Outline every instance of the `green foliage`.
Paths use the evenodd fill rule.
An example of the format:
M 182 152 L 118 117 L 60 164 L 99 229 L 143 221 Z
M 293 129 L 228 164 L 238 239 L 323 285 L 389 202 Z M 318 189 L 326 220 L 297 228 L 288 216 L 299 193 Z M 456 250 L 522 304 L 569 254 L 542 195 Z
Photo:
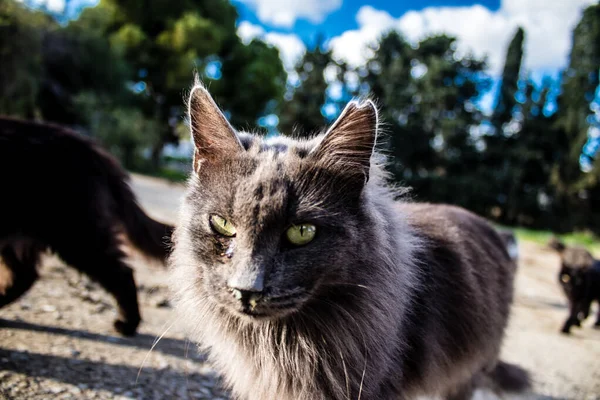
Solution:
M 575 229 L 590 229 L 600 233 L 600 188 L 597 170 L 585 173 L 581 170 L 580 157 L 583 145 L 586 141 L 589 124 L 590 106 L 598 86 L 598 67 L 600 63 L 600 6 L 595 5 L 586 9 L 581 20 L 573 32 L 573 44 L 569 65 L 563 75 L 562 92 L 558 99 L 558 111 L 552 115 L 545 114 L 549 92 L 555 83 L 548 80 L 539 88 L 533 82 L 519 80 L 524 33 L 519 29 L 509 46 L 498 101 L 491 120 L 497 131 L 490 137 L 486 138 L 487 146 L 484 161 L 489 171 L 496 171 L 495 178 L 499 184 L 497 191 L 499 195 L 494 205 L 496 219 L 508 224 L 518 224 L 533 227 L 549 227 L 556 231 L 563 232 Z M 515 98 L 520 89 L 525 100 L 520 103 Z
M 211 89 L 222 107 L 232 114 L 232 122 L 253 121 L 267 112 L 268 103 L 281 100 L 285 80 L 283 68 L 276 50 L 259 41 L 254 41 L 247 46 L 241 43 L 236 34 L 235 22 L 237 17 L 235 7 L 225 0 L 192 0 L 177 2 L 158 0 L 143 2 L 131 0 L 102 0 L 98 6 L 84 11 L 80 20 L 95 19 L 90 16 L 102 12 L 113 15 L 104 26 L 103 31 L 110 39 L 112 48 L 122 54 L 131 67 L 129 81 L 140 81 L 146 84 L 145 96 L 140 96 L 139 105 L 146 117 L 154 119 L 159 126 L 160 140 L 154 145 L 153 158 L 157 166 L 160 151 L 165 143 L 178 140 L 172 120 L 180 118 L 184 113 L 182 91 L 190 85 L 194 72 L 198 71 L 201 75 L 208 63 L 217 61 L 222 64 L 222 79 L 210 83 Z
M 247 45 L 237 42 L 227 57 L 223 59 L 222 76 L 221 80 L 208 81 L 211 91 L 219 103 L 231 116 L 230 121 L 235 126 L 244 126 L 249 129 L 256 129 L 255 123 L 258 117 L 273 112 L 277 112 L 277 107 L 281 102 L 285 88 L 286 74 L 280 59 L 279 52 L 276 48 L 258 40 L 254 40 Z
M 221 105 L 232 115 L 232 122 L 255 121 L 264 114 L 275 111 L 283 96 L 286 76 L 277 50 L 258 39 L 245 46 L 236 35 L 236 9 L 226 0 L 186 0 L 177 2 L 162 0 L 101 0 L 97 6 L 85 9 L 79 17 L 62 26 L 43 13 L 31 10 L 14 0 L 1 0 L 0 5 L 0 53 L 2 60 L 2 73 L 0 77 L 0 113 L 82 126 L 99 138 L 129 166 L 135 164 L 141 150 L 148 146 L 152 148 L 154 168 L 158 169 L 159 155 L 165 143 L 180 139 L 177 130 L 185 112 L 183 94 L 193 81 L 195 72 L 208 84 Z M 222 79 L 212 81 L 202 73 L 211 61 L 222 64 Z
M 589 104 L 598 85 L 598 6 L 591 6 L 574 32 L 574 47 L 570 66 L 566 73 L 558 113 L 547 115 L 548 95 L 556 83 L 546 79 L 540 87 L 521 73 L 525 32 L 519 27 L 508 47 L 500 87 L 493 114 L 488 118 L 474 106 L 481 94 L 490 88 L 485 62 L 470 55 L 457 54 L 455 38 L 443 35 L 426 38 L 415 46 L 409 43 L 397 32 L 389 32 L 372 47 L 372 56 L 364 66 L 354 71 L 360 78 L 358 93 L 370 95 L 380 102 L 386 142 L 382 145 L 390 160 L 388 167 L 397 181 L 413 188 L 413 195 L 421 200 L 458 204 L 503 223 L 533 227 L 550 227 L 558 231 L 589 227 L 600 231 L 600 219 L 589 199 L 600 196 L 598 172 L 585 174 L 580 170 L 579 156 L 587 135 Z M 294 70 L 300 82 L 283 105 L 279 129 L 286 134 L 291 134 L 296 124 L 309 133 L 320 130 L 328 122 L 320 107 L 330 101 L 325 93 L 329 85 L 324 76 L 326 69 L 336 65 L 329 52 L 318 46 L 306 53 Z M 565 106 L 564 98 L 575 98 Z M 338 70 L 345 74 L 344 66 L 338 65 Z
M 328 86 L 324 74 L 326 68 L 335 63 L 332 57 L 332 52 L 323 49 L 320 43 L 313 50 L 307 51 L 295 67 L 295 73 L 299 81 L 297 88 L 289 88 L 293 93 L 290 99 L 284 103 L 280 116 L 279 130 L 284 134 L 296 136 L 302 134 L 311 135 L 323 129 L 327 123 L 326 117 L 322 114 L 321 109 L 326 101 L 326 91 Z
M 493 115 L 491 121 L 495 128 L 498 134 L 502 133 L 503 127 L 511 121 L 514 108 L 517 104 L 516 97 L 518 90 L 518 84 L 520 80 L 520 74 L 523 55 L 524 30 L 520 26 L 516 32 L 510 43 L 507 51 L 501 83 Z
M 166 51 L 173 49 L 179 52 L 184 52 L 187 50 L 194 50 L 199 54 L 215 54 L 221 49 L 224 37 L 224 31 L 208 19 L 202 17 L 196 12 L 187 12 L 180 18 L 173 23 L 171 27 L 158 35 L 157 40 L 158 45 Z
M 393 32 L 382 38 L 367 66 L 365 81 L 374 95 L 385 105 L 382 115 L 389 140 L 388 151 L 394 161 L 388 166 L 397 180 L 414 188 L 414 192 L 419 198 L 434 201 L 457 203 L 483 213 L 481 206 L 489 203 L 485 198 L 491 191 L 481 190 L 480 183 L 488 183 L 484 180 L 477 181 L 477 173 L 480 157 L 471 130 L 482 121 L 482 115 L 473 104 L 483 90 L 488 87 L 490 81 L 484 76 L 485 62 L 469 56 L 459 57 L 456 52 L 455 39 L 444 35 L 425 39 L 416 47 L 411 46 L 397 33 Z
M 536 230 L 518 227 L 508 227 L 499 225 L 498 228 L 505 229 L 509 229 L 513 231 L 519 241 L 526 241 L 544 245 L 548 244 L 551 238 L 557 237 L 564 243 L 570 246 L 582 246 L 586 248 L 597 256 L 600 256 L 600 238 L 591 232 L 589 231 L 577 231 L 572 233 L 556 235 L 556 234 L 550 231 Z
M 600 163 L 597 156 L 593 170 L 584 174 L 581 170 L 579 161 L 582 148 L 586 141 L 589 126 L 588 117 L 591 113 L 590 106 L 600 81 L 600 3 L 589 7 L 585 10 L 580 21 L 573 31 L 573 39 L 569 65 L 563 74 L 562 93 L 558 100 L 558 113 L 555 127 L 563 139 L 563 151 L 554 168 L 551 179 L 557 194 L 557 200 L 565 207 L 565 214 L 575 227 L 592 227 L 596 232 L 600 232 Z
M 528 122 L 527 126 L 536 129 L 537 123 L 531 124 L 532 115 L 521 107 L 516 99 L 519 88 L 521 68 L 523 55 L 524 31 L 519 27 L 512 39 L 507 50 L 502 76 L 494 110 L 490 120 L 493 130 L 485 139 L 486 149 L 483 159 L 487 170 L 496 187 L 496 197 L 491 203 L 497 214 L 496 219 L 511 224 L 525 223 L 522 218 L 530 218 L 530 215 L 523 215 L 523 209 L 524 203 L 537 203 L 537 188 L 529 188 L 525 191 L 523 175 L 525 167 L 529 161 L 528 157 L 536 146 L 536 142 L 529 140 L 534 133 L 531 129 L 523 130 L 524 119 Z M 528 85 L 528 102 L 531 101 L 532 86 Z M 545 104 L 540 104 L 538 108 L 543 108 Z
M 133 107 L 113 107 L 108 100 L 104 102 L 95 95 L 88 92 L 82 92 L 75 99 L 75 104 L 85 118 L 86 126 L 102 144 L 114 154 L 121 159 L 126 168 L 133 169 L 139 169 L 142 157 L 141 152 L 144 148 L 153 147 L 160 139 L 159 134 L 160 132 L 156 121 L 148 118 L 138 109 Z
M 418 110 L 413 101 L 421 103 L 422 96 L 421 92 L 415 97 L 417 83 L 411 74 L 413 58 L 417 62 L 415 58 L 415 49 L 401 36 L 396 32 L 392 32 L 381 38 L 372 58 L 367 61 L 365 70 L 360 72 L 374 97 L 383 104 L 381 119 L 386 122 L 385 130 L 389 141 L 389 153 L 393 158 L 393 162 L 389 166 L 396 179 L 407 184 L 414 184 L 420 173 L 433 169 L 436 164 L 434 148 L 429 144 L 433 138 L 428 132 L 424 132 L 419 126 L 421 122 L 408 118 Z
M 146 39 L 146 36 L 142 30 L 138 26 L 131 24 L 125 24 L 117 31 L 111 35 L 110 42 L 113 47 L 122 51 L 130 51 L 141 45 Z M 173 44 L 167 42 L 164 46 L 169 46 Z
M 115 106 L 123 104 L 129 96 L 125 83 L 131 72 L 131 67 L 126 61 L 122 59 L 121 54 L 112 48 L 109 39 L 99 30 L 87 28 L 86 21 L 74 21 L 65 27 L 46 35 L 42 52 L 44 71 L 44 78 L 43 87 L 38 100 L 42 111 L 42 117 L 47 120 L 68 124 L 82 124 L 84 117 L 75 103 L 76 97 L 83 92 L 93 92 L 102 97 L 108 97 Z M 102 62 L 101 67 L 97 67 L 100 59 Z
M 12 0 L 2 0 L 0 4 L 0 58 L 1 62 L 0 85 L 0 114 L 34 118 L 38 113 L 37 97 L 40 91 L 42 70 L 42 47 L 44 34 L 57 28 L 57 24 L 49 17 L 43 13 L 30 10 Z

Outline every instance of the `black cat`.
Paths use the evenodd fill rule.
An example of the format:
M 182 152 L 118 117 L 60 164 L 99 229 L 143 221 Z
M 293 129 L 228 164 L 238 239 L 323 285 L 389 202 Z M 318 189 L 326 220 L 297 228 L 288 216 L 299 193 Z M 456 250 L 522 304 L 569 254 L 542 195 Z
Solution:
M 39 277 L 36 269 L 41 253 L 48 249 L 57 254 L 68 264 L 89 275 L 114 296 L 119 306 L 120 316 L 113 326 L 124 335 L 134 334 L 141 319 L 138 305 L 136 287 L 132 270 L 124 261 L 124 254 L 120 248 L 123 242 L 120 234 L 125 234 L 131 243 L 145 254 L 155 259 L 164 260 L 168 252 L 168 245 L 172 227 L 158 222 L 147 216 L 139 206 L 128 184 L 128 176 L 116 160 L 91 140 L 67 129 L 58 126 L 21 121 L 7 118 L 0 118 L 0 252 L 2 259 L 0 266 L 0 307 L 10 303 L 27 291 Z
M 561 330 L 564 334 L 569 334 L 572 326 L 580 327 L 582 322 L 589 316 L 591 303 L 596 300 L 600 305 L 600 260 L 596 260 L 587 250 L 581 247 L 568 247 L 558 240 L 554 239 L 550 242 L 550 247 L 559 253 L 561 260 L 561 268 L 558 277 L 559 282 L 563 290 L 569 301 L 570 313 Z M 600 309 L 594 326 L 600 328 Z

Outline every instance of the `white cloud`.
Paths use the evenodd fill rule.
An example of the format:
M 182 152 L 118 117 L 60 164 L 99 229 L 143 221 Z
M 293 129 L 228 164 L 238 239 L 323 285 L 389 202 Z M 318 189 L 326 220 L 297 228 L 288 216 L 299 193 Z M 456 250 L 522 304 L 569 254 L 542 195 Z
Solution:
M 402 32 L 408 40 L 414 42 L 433 34 L 446 33 L 457 37 L 459 41 L 459 51 L 464 52 L 472 51 L 477 57 L 487 55 L 492 74 L 500 74 L 507 46 L 518 25 L 522 26 L 526 31 L 525 46 L 525 66 L 529 69 L 550 69 L 563 67 L 566 63 L 571 41 L 571 31 L 579 19 L 583 8 L 588 5 L 595 3 L 595 0 L 502 0 L 500 8 L 494 12 L 478 4 L 468 7 L 432 7 L 417 11 L 410 11 L 398 18 L 393 18 L 389 13 L 366 6 L 360 9 L 356 18 L 360 29 L 345 32 L 329 41 L 335 56 L 356 65 L 363 63 L 370 53 L 365 49 L 367 44 L 373 42 L 383 33 L 392 29 Z
M 334 57 L 343 59 L 356 66 L 362 64 L 371 54 L 367 48 L 367 44 L 374 42 L 382 33 L 394 27 L 395 21 L 387 12 L 376 10 L 370 6 L 363 6 L 359 11 L 356 18 L 360 28 L 359 30 L 349 30 L 330 40 L 329 44 L 333 50 Z
M 268 43 L 278 47 L 284 66 L 288 70 L 292 69 L 296 63 L 304 53 L 306 49 L 304 44 L 298 36 L 294 34 L 284 34 L 271 32 L 264 35 L 264 40 Z
M 52 12 L 59 13 L 63 12 L 65 8 L 65 0 L 47 0 L 46 5 L 47 3 L 48 10 Z
M 258 37 L 260 38 L 264 35 L 265 31 L 262 27 L 258 25 L 254 25 L 246 21 L 242 21 L 238 26 L 237 30 L 237 34 L 245 45 L 249 43 L 255 38 Z
M 337 77 L 341 70 L 338 66 L 334 64 L 329 64 L 324 70 L 324 77 L 325 81 L 329 84 L 336 81 Z
M 306 19 L 314 23 L 321 23 L 328 14 L 340 8 L 343 0 L 237 0 L 247 5 L 254 9 L 260 21 L 264 23 L 271 24 L 275 26 L 292 27 L 297 19 Z
M 30 0 L 27 4 L 36 8 L 44 8 L 50 12 L 59 14 L 64 12 L 66 3 L 65 4 L 65 0 Z M 22 3 L 24 3 L 24 0 L 16 0 Z
M 304 44 L 300 38 L 294 34 L 285 34 L 274 32 L 265 33 L 264 29 L 258 25 L 254 25 L 246 21 L 242 21 L 238 26 L 237 31 L 238 35 L 244 43 L 248 43 L 255 38 L 259 38 L 279 49 L 280 55 L 285 68 L 289 71 L 293 68 L 296 63 L 304 53 L 306 49 Z

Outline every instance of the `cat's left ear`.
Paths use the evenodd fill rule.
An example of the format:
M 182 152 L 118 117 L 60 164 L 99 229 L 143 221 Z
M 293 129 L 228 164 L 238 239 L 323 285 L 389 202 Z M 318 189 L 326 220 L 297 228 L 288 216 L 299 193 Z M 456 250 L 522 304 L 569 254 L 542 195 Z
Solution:
M 341 170 L 346 173 L 363 175 L 366 181 L 369 176 L 370 162 L 376 142 L 378 125 L 378 113 L 375 104 L 369 100 L 359 102 L 354 100 L 348 104 L 334 123 L 328 130 L 323 139 L 313 152 L 318 162 L 326 166 Z
M 229 123 L 209 93 L 201 84 L 197 83 L 192 89 L 189 98 L 188 109 L 192 140 L 195 146 L 193 166 L 195 171 L 197 171 L 202 162 L 206 161 L 214 163 L 225 158 L 234 156 L 243 149 L 234 129 Z

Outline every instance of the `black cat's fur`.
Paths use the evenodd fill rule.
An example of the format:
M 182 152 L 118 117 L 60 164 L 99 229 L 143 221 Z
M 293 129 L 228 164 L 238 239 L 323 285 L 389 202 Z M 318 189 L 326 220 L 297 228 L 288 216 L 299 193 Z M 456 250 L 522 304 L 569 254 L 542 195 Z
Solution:
M 305 142 L 282 137 L 268 139 L 234 131 L 202 85 L 192 89 L 189 106 L 192 134 L 196 147 L 193 171 L 176 230 L 170 263 L 177 306 L 193 334 L 230 387 L 235 398 L 297 400 L 353 399 L 372 400 L 412 399 L 420 395 L 440 395 L 450 399 L 468 399 L 476 386 L 486 382 L 499 390 L 525 391 L 529 384 L 528 374 L 518 367 L 502 362 L 498 358 L 510 309 L 516 265 L 507 252 L 502 238 L 485 220 L 457 207 L 395 201 L 374 148 L 377 134 L 377 112 L 372 102 L 351 102 L 326 134 Z M 286 240 L 285 231 L 306 222 L 316 226 L 316 234 L 310 243 L 298 247 Z M 220 234 L 211 223 L 215 214 L 236 228 L 234 236 Z
M 554 239 L 548 245 L 559 253 L 561 260 L 561 267 L 558 276 L 558 281 L 569 302 L 569 315 L 561 330 L 562 333 L 569 334 L 572 327 L 575 326 L 580 327 L 582 322 L 589 316 L 592 302 L 595 301 L 600 305 L 600 260 L 596 260 L 584 247 L 568 247 L 558 240 Z M 600 328 L 600 309 L 599 311 L 594 326 Z
M 10 303 L 27 291 L 38 278 L 37 267 L 41 253 L 49 249 L 71 266 L 83 272 L 101 284 L 117 301 L 120 313 L 114 327 L 125 336 L 134 334 L 141 319 L 137 299 L 137 293 L 132 270 L 124 261 L 125 255 L 120 247 L 124 243 L 122 234 L 145 255 L 163 261 L 167 256 L 172 228 L 148 217 L 139 206 L 128 184 L 128 176 L 116 160 L 92 141 L 72 131 L 58 126 L 0 118 L 0 229 L 0 307 Z

